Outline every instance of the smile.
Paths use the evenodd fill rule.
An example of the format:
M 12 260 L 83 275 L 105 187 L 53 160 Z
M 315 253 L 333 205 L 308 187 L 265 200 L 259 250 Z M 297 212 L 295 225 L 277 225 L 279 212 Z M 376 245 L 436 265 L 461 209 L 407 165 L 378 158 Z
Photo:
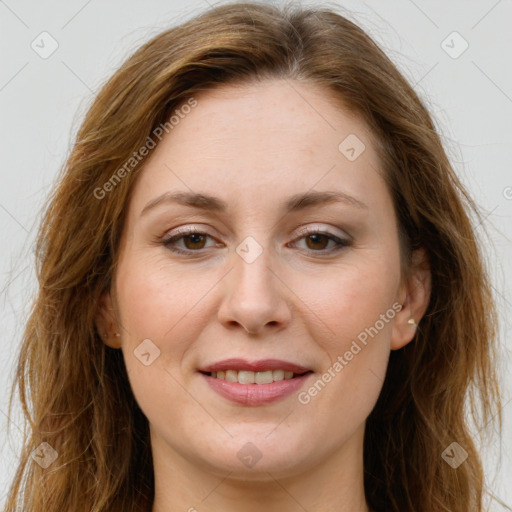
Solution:
M 258 372 L 243 370 L 232 370 L 213 372 L 208 373 L 208 375 L 214 378 L 224 380 L 232 383 L 237 382 L 244 385 L 253 384 L 263 385 L 294 378 L 300 375 L 291 371 L 287 371 L 280 369 L 275 370 L 259 371 Z

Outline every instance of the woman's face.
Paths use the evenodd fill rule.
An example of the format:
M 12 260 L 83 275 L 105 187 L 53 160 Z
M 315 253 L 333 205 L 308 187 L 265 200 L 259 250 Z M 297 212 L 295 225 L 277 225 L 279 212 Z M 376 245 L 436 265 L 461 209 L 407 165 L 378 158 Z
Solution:
M 172 460 L 225 475 L 228 470 L 245 478 L 264 478 L 268 470 L 277 478 L 299 474 L 320 463 L 360 460 L 365 421 L 377 400 L 385 375 L 389 353 L 412 339 L 415 329 L 406 323 L 414 311 L 408 306 L 398 313 L 407 298 L 407 287 L 401 284 L 399 241 L 393 203 L 379 170 L 379 163 L 369 130 L 361 120 L 343 109 L 319 86 L 292 81 L 270 80 L 243 86 L 225 86 L 196 96 L 197 106 L 187 110 L 154 150 L 133 190 L 121 244 L 120 258 L 112 297 L 123 354 L 133 392 L 150 425 L 155 462 Z M 208 370 L 222 372 L 215 378 Z M 200 194 L 209 200 L 193 199 Z

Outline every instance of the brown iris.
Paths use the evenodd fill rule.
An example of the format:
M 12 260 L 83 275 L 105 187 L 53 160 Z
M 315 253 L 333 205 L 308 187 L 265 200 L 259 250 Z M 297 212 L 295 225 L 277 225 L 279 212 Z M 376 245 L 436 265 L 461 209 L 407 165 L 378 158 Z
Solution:
M 306 237 L 308 248 L 313 249 L 325 249 L 330 239 L 327 235 L 321 234 L 313 234 Z M 310 241 L 313 240 L 313 243 L 316 244 L 321 243 L 322 247 L 310 247 L 309 241 Z M 325 245 L 320 242 L 325 241 Z
M 196 245 L 202 243 L 200 242 L 204 243 L 206 238 L 205 235 L 197 233 L 193 233 L 183 237 L 185 247 L 190 250 L 197 249 L 201 249 L 204 247 L 200 246 L 200 247 Z M 192 245 L 188 244 L 187 242 L 189 241 L 192 240 Z

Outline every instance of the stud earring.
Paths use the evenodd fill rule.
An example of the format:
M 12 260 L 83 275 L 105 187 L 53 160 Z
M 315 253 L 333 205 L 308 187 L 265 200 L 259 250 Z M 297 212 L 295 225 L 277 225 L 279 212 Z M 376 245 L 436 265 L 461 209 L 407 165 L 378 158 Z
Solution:
M 109 339 L 110 336 L 105 332 L 101 332 L 100 335 L 102 339 Z M 119 337 L 121 336 L 119 332 L 116 332 L 115 335 L 115 337 Z
M 417 324 L 414 318 L 411 318 L 408 320 L 408 324 L 412 325 L 417 326 Z

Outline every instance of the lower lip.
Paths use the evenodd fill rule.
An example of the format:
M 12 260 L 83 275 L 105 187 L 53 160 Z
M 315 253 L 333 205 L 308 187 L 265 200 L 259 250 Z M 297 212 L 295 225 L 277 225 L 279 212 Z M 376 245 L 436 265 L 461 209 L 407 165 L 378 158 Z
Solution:
M 239 404 L 250 406 L 256 406 L 276 401 L 285 397 L 293 393 L 299 389 L 312 374 L 311 372 L 294 378 L 274 382 L 267 384 L 241 384 L 237 382 L 229 382 L 223 379 L 215 378 L 205 374 L 201 374 L 206 380 L 212 389 L 225 398 Z

